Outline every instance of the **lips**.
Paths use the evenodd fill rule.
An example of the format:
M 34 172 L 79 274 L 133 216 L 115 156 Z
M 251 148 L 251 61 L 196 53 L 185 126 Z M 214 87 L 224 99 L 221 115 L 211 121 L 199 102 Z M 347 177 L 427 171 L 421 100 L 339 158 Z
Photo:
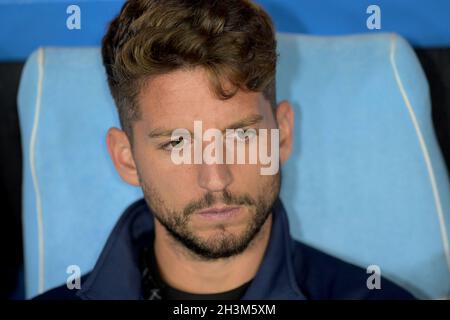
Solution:
M 239 213 L 240 209 L 240 207 L 234 206 L 229 206 L 225 207 L 217 207 L 209 208 L 199 212 L 199 215 L 206 218 L 215 219 L 225 219 L 230 218 L 234 216 Z

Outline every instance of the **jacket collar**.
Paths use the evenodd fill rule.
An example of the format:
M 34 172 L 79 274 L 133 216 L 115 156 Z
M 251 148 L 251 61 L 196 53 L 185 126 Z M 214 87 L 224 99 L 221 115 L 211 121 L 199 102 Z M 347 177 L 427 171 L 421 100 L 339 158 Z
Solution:
M 123 214 L 112 231 L 96 264 L 77 294 L 81 299 L 106 300 L 116 299 L 131 300 L 142 299 L 141 291 L 141 272 L 139 266 L 140 251 L 152 240 L 154 227 L 153 216 L 144 199 L 141 199 L 132 204 Z M 262 262 L 258 271 L 242 299 L 250 300 L 267 299 L 305 299 L 298 286 L 294 274 L 292 258 L 293 254 L 293 240 L 290 236 L 287 216 L 281 201 L 277 199 L 272 209 L 272 226 L 269 243 Z

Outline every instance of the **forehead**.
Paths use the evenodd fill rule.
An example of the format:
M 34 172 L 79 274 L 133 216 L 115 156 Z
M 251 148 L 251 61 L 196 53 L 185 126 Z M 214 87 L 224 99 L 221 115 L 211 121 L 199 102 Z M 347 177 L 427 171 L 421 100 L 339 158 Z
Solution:
M 211 89 L 211 83 L 205 70 L 201 68 L 186 70 L 179 70 L 166 74 L 157 76 L 149 81 L 143 89 L 139 97 L 139 105 L 143 121 L 150 125 L 165 126 L 188 125 L 188 121 L 201 120 L 213 126 L 215 125 L 219 126 L 231 120 L 238 120 L 243 117 L 256 114 L 262 115 L 265 118 L 269 116 L 270 108 L 270 103 L 266 100 L 261 92 L 246 92 L 240 89 L 232 98 L 225 100 L 221 100 Z

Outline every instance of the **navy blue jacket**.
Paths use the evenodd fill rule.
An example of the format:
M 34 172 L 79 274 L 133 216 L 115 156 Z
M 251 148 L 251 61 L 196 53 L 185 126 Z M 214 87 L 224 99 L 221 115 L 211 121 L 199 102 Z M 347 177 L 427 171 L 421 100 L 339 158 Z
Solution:
M 364 299 L 411 299 L 415 297 L 383 277 L 381 281 L 381 289 L 368 289 L 366 283 L 368 276 L 366 270 L 347 263 L 324 253 L 293 239 L 290 235 L 287 215 L 281 202 L 278 198 L 272 210 L 273 220 L 269 243 L 265 255 L 257 273 L 247 290 L 242 299 Z M 140 255 L 143 249 L 151 240 L 154 235 L 154 225 L 153 216 L 145 202 L 143 198 L 132 204 L 123 214 L 111 233 L 101 254 L 92 271 L 81 278 L 81 289 L 70 290 L 64 285 L 40 295 L 36 299 L 142 299 L 141 274 L 139 263 Z

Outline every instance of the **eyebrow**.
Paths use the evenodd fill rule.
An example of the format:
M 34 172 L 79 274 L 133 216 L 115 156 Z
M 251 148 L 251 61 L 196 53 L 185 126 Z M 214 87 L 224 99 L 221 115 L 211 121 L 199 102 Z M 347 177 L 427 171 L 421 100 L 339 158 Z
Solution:
M 254 125 L 262 121 L 263 120 L 263 116 L 255 114 L 246 117 L 237 121 L 232 123 L 221 130 L 222 134 L 223 133 L 228 129 L 236 129 L 249 126 Z M 152 130 L 149 132 L 148 137 L 152 139 L 164 137 L 171 137 L 173 132 L 177 129 L 168 129 L 156 128 Z M 188 130 L 190 132 L 191 136 L 194 136 L 194 133 L 192 131 Z

